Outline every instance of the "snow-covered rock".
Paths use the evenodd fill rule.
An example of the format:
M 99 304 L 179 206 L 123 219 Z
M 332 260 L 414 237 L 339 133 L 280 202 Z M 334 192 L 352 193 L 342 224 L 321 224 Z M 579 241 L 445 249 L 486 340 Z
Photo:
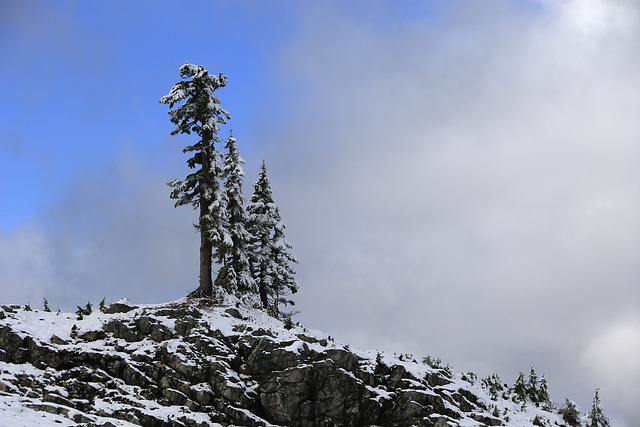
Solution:
M 493 396 L 477 382 L 433 363 L 418 363 L 405 356 L 399 357 L 366 350 L 352 349 L 324 334 L 297 326 L 287 329 L 281 322 L 230 297 L 220 301 L 187 298 L 166 304 L 133 306 L 120 300 L 117 306 L 79 317 L 70 313 L 57 313 L 6 306 L 0 307 L 0 420 L 11 420 L 10 425 L 31 426 L 63 425 L 122 426 L 269 426 L 274 425 L 297 426 L 400 426 L 565 425 L 553 406 L 543 409 L 526 402 L 515 403 L 510 396 Z

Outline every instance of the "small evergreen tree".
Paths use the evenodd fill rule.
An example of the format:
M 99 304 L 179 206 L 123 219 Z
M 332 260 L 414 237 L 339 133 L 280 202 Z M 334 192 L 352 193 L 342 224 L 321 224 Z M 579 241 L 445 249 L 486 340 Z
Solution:
M 46 312 L 51 312 L 51 311 L 48 300 L 45 297 L 43 300 L 43 310 Z
M 167 184 L 172 187 L 171 198 L 178 200 L 174 206 L 189 205 L 200 209 L 198 221 L 195 225 L 201 236 L 200 253 L 200 270 L 199 287 L 192 295 L 197 296 L 210 296 L 213 290 L 212 273 L 212 264 L 213 246 L 218 247 L 230 239 L 225 227 L 226 219 L 226 194 L 221 187 L 219 179 L 223 173 L 221 153 L 217 151 L 215 144 L 222 141 L 217 135 L 220 128 L 220 123 L 224 124 L 230 117 L 229 113 L 221 107 L 220 99 L 212 95 L 216 90 L 227 85 L 227 77 L 221 74 L 217 76 L 210 75 L 204 67 L 193 65 L 187 62 L 180 69 L 180 76 L 185 79 L 175 84 L 167 95 L 160 99 L 160 103 L 169 104 L 171 120 L 177 127 L 170 134 L 196 134 L 201 138 L 195 144 L 187 146 L 182 152 L 195 152 L 187 162 L 188 166 L 196 171 L 188 175 L 184 181 L 175 179 Z M 174 105 L 179 103 L 183 104 L 174 109 Z
M 288 330 L 289 330 L 293 329 L 294 325 L 293 320 L 292 322 L 292 317 L 290 313 L 286 313 L 284 316 L 284 328 Z
M 504 392 L 504 389 L 502 381 L 498 375 L 499 374 L 492 374 L 492 375 L 481 380 L 481 384 L 483 388 L 487 390 L 488 393 L 493 400 L 497 400 L 500 395 Z
M 552 406 L 550 398 L 548 391 L 548 386 L 547 381 L 545 375 L 543 375 L 540 380 L 538 389 L 537 390 L 537 400 L 540 405 L 542 405 L 542 409 L 549 410 L 553 407 Z
M 548 392 L 548 386 L 544 374 L 540 380 L 532 366 L 530 373 L 529 380 L 527 386 L 527 394 L 531 401 L 538 407 L 541 405 L 548 406 L 550 402 Z
M 77 319 L 79 320 L 83 320 L 83 316 L 85 315 L 89 316 L 92 312 L 92 305 L 90 301 L 86 303 L 88 304 L 84 307 L 77 306 L 77 309 L 76 313 L 78 317 Z
M 541 417 L 538 415 L 536 415 L 532 421 L 532 425 L 540 427 L 547 427 L 548 425 L 545 419 Z
M 216 279 L 214 283 L 227 291 L 240 297 L 257 293 L 250 266 L 249 253 L 250 236 L 246 228 L 247 224 L 247 216 L 244 205 L 244 200 L 242 192 L 242 185 L 244 173 L 241 165 L 245 163 L 238 150 L 235 137 L 231 134 L 227 140 L 225 147 L 227 151 L 224 166 L 224 172 L 227 203 L 227 226 L 230 238 L 217 247 L 215 255 L 222 265 L 218 272 Z
M 298 263 L 298 259 L 289 252 L 293 246 L 286 240 L 284 232 L 286 227 L 280 219 L 279 208 L 275 207 L 278 220 L 274 229 L 273 244 L 273 255 L 275 262 L 276 270 L 275 268 L 272 284 L 273 303 L 275 314 L 280 315 L 280 305 L 296 305 L 287 297 L 298 292 L 298 285 L 294 276 L 296 272 L 292 267 L 292 263 Z
M 529 375 L 529 379 L 527 383 L 526 390 L 527 395 L 531 400 L 537 407 L 538 400 L 537 402 L 538 379 L 537 375 L 533 367 L 532 367 Z
M 265 163 L 263 162 L 259 178 L 254 184 L 254 192 L 247 207 L 248 220 L 247 228 L 251 236 L 251 267 L 258 291 L 262 307 L 276 317 L 280 316 L 280 304 L 294 304 L 286 296 L 297 292 L 298 286 L 293 276 L 295 273 L 290 264 L 298 261 L 288 252 L 292 247 L 285 239 L 284 230 L 279 211 L 274 201 Z
M 258 290 L 261 303 L 264 309 L 269 309 L 269 300 L 268 296 L 272 285 L 273 273 L 275 265 L 271 250 L 272 236 L 277 220 L 276 206 L 273 199 L 269 180 L 266 173 L 266 167 L 264 161 L 258 181 L 254 182 L 254 191 L 247 206 L 248 222 L 247 226 L 251 236 L 250 260 L 253 274 Z
M 601 404 L 599 396 L 599 389 L 596 389 L 594 398 L 592 408 L 590 412 L 589 417 L 591 421 L 588 427 L 608 427 L 610 426 L 608 418 L 604 415 Z
M 513 396 L 514 402 L 524 402 L 527 397 L 527 393 L 528 385 L 522 372 L 519 372 L 519 375 L 513 387 L 514 398 Z
M 565 405 L 561 408 L 559 412 L 562 416 L 563 420 L 572 427 L 576 427 L 581 425 L 580 418 L 580 413 L 575 403 L 567 398 L 565 399 Z

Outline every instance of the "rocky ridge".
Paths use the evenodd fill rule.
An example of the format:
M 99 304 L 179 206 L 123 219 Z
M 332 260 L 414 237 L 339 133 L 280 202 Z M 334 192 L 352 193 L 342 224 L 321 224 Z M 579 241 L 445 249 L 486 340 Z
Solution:
M 4 305 L 0 309 L 0 420 L 14 419 L 11 425 L 162 426 L 430 426 L 565 425 L 556 410 L 518 404 L 511 400 L 492 397 L 479 383 L 433 363 L 422 363 L 372 351 L 352 349 L 319 332 L 283 323 L 228 297 L 223 301 L 182 299 L 168 304 L 132 306 L 123 301 L 79 318 L 74 314 L 48 312 Z

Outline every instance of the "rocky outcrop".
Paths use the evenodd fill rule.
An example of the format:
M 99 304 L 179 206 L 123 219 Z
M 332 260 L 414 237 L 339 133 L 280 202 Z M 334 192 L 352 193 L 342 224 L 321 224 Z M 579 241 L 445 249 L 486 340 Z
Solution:
M 113 310 L 89 315 L 80 320 L 71 315 L 25 311 L 18 309 L 1 310 L 0 324 L 0 396 L 20 396 L 27 408 L 89 425 L 195 426 L 224 425 L 255 426 L 281 425 L 286 426 L 388 426 L 501 425 L 506 421 L 490 411 L 486 395 L 479 397 L 471 385 L 454 378 L 449 370 L 416 363 L 373 352 L 354 351 L 325 337 L 313 336 L 299 326 L 287 331 L 279 321 L 246 307 L 203 306 L 201 301 L 184 299 L 172 304 Z

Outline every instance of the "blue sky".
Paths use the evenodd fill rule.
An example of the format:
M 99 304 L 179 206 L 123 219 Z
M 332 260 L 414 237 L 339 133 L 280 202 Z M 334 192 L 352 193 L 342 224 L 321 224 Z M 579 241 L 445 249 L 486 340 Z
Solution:
M 156 101 L 179 79 L 177 68 L 186 61 L 202 63 L 215 72 L 223 72 L 230 76 L 229 89 L 222 93 L 225 107 L 234 114 L 232 124 L 240 135 L 248 135 L 245 147 L 257 143 L 250 125 L 263 108 L 277 108 L 275 59 L 281 50 L 285 35 L 296 31 L 295 21 L 287 17 L 294 9 L 262 5 L 258 3 L 197 2 L 186 8 L 175 3 L 139 2 L 37 2 L 3 2 L 2 49 L 2 91 L 6 101 L 2 107 L 2 181 L 21 184 L 6 186 L 2 194 L 2 230 L 10 232 L 48 206 L 55 194 L 63 189 L 76 172 L 90 170 L 117 156 L 119 150 L 125 147 L 152 164 L 163 161 L 158 149 L 169 129 L 165 108 Z
M 440 357 L 459 371 L 473 370 L 483 377 L 496 372 L 509 382 L 532 366 L 547 375 L 553 399 L 573 398 L 588 411 L 595 386 L 616 424 L 625 427 L 637 419 L 640 343 L 640 243 L 639 93 L 640 83 L 640 5 L 626 0 L 374 1 L 310 2 L 270 1 L 133 2 L 127 1 L 0 1 L 0 183 L 0 293 L 6 301 L 36 305 L 44 298 L 67 311 L 90 300 L 129 298 L 135 302 L 162 302 L 179 298 L 196 287 L 198 238 L 191 225 L 196 217 L 188 208 L 174 209 L 166 182 L 186 174 L 185 136 L 172 136 L 167 106 L 157 102 L 179 79 L 178 69 L 186 60 L 228 75 L 228 86 L 218 93 L 232 118 L 222 135 L 233 129 L 246 162 L 245 197 L 263 159 L 299 263 L 298 320 L 357 346 Z
M 2 192 L 2 231 L 11 232 L 49 206 L 56 193 L 61 192 L 77 171 L 90 170 L 119 154 L 118 150 L 129 149 L 152 165 L 162 165 L 164 153 L 158 153 L 158 146 L 165 138 L 169 125 L 157 100 L 178 79 L 177 68 L 186 61 L 206 65 L 213 73 L 224 72 L 229 78 L 229 87 L 220 93 L 225 108 L 233 114 L 230 126 L 242 137 L 245 156 L 250 158 L 254 145 L 264 143 L 256 132 L 256 122 L 263 120 L 267 109 L 271 120 L 282 121 L 292 114 L 282 102 L 283 92 L 304 93 L 302 81 L 283 77 L 279 62 L 286 46 L 314 12 L 292 2 L 194 2 L 187 6 L 171 2 L 126 2 L 29 1 L 3 3 L 2 33 L 2 91 L 6 101 L 2 106 L 2 182 L 21 182 Z M 379 1 L 366 5 L 355 2 L 340 7 L 344 13 L 387 31 L 398 31 L 400 26 L 437 15 L 437 3 L 408 2 L 401 9 Z

